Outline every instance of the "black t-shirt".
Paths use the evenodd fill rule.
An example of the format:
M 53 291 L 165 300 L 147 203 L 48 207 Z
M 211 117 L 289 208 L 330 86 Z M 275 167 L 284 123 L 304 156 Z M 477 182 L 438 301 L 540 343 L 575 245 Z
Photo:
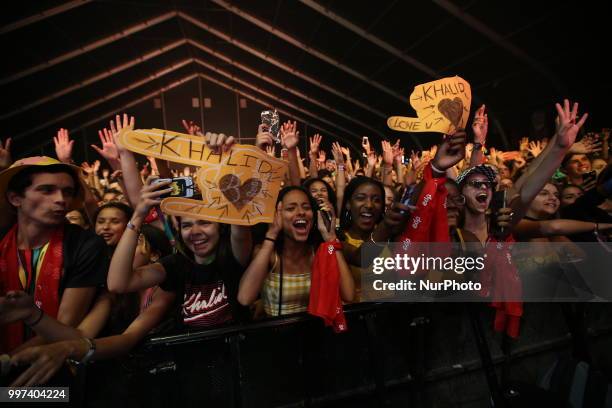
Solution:
M 222 257 L 217 254 L 216 260 L 207 265 L 197 264 L 181 254 L 175 254 L 167 256 L 159 260 L 166 272 L 166 279 L 159 285 L 162 290 L 177 293 L 177 300 L 182 299 L 181 309 L 182 323 L 186 326 L 196 328 L 208 328 L 238 321 L 243 321 L 248 310 L 237 302 L 238 285 L 245 268 L 239 264 L 229 250 L 229 255 Z
M 105 287 L 107 275 L 110 260 L 107 254 L 107 247 L 105 241 L 90 230 L 85 230 L 78 226 L 73 224 L 66 223 L 64 227 L 63 250 L 63 271 L 59 287 L 59 293 L 60 299 L 65 288 L 98 287 Z M 4 238 L 8 230 L 4 230 L 0 232 L 0 239 Z
M 107 250 L 107 245 L 103 239 L 90 230 L 85 230 L 78 226 L 71 224 L 66 224 L 64 232 L 64 271 L 60 285 L 60 296 L 65 288 L 98 287 L 102 287 L 106 286 L 107 275 L 110 261 Z

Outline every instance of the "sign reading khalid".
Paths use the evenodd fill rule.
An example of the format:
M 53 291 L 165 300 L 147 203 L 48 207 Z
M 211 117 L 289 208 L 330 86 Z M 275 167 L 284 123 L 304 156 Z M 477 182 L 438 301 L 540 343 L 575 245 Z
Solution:
M 456 76 L 441 79 L 416 86 L 410 96 L 410 103 L 417 113 L 417 118 L 398 116 L 389 117 L 387 121 L 388 127 L 396 131 L 411 132 L 439 132 L 447 134 L 459 128 L 465 128 L 469 116 L 471 100 L 471 88 L 469 83 L 460 77 Z
M 257 147 L 250 145 L 235 145 L 227 152 L 215 152 L 207 147 L 202 137 L 158 129 L 142 129 L 134 130 L 127 128 L 119 133 L 119 143 L 127 149 L 131 151 L 156 158 L 198 167 L 197 182 L 202 194 L 202 200 L 173 197 L 164 199 L 161 204 L 161 210 L 171 215 L 184 216 L 237 225 L 253 225 L 257 223 L 272 223 L 274 215 L 276 201 L 287 167 L 285 162 L 270 156 Z

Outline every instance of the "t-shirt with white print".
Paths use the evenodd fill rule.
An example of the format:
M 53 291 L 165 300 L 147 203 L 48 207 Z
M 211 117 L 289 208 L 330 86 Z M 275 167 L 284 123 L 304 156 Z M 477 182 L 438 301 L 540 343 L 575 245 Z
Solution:
M 235 259 L 232 254 L 221 262 L 218 258 L 208 265 L 197 264 L 180 254 L 173 254 L 159 260 L 166 271 L 166 279 L 159 286 L 163 290 L 177 293 L 177 299 L 183 299 L 181 310 L 183 324 L 188 327 L 195 328 L 208 328 L 232 322 L 239 319 L 243 308 L 236 302 L 239 281 L 244 269 Z

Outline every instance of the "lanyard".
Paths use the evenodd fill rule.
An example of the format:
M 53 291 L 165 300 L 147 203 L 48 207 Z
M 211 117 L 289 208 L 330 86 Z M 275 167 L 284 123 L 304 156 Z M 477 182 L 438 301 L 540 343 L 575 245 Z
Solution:
M 28 294 L 33 295 L 35 290 L 35 287 L 37 276 L 38 265 L 40 260 L 41 251 L 40 247 L 32 250 L 18 250 L 17 252 L 20 269 L 24 271 L 25 277 L 25 282 L 24 289 Z

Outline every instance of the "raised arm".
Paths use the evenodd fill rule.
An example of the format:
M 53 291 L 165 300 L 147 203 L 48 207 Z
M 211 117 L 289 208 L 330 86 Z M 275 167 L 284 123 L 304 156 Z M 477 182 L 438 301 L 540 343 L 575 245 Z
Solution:
M 173 190 L 167 187 L 171 181 L 167 181 L 152 185 L 153 177 L 149 177 L 146 184 L 141 191 L 138 205 L 114 252 L 110 265 L 107 278 L 107 285 L 110 292 L 125 293 L 146 289 L 161 283 L 165 278 L 166 272 L 162 264 L 156 263 L 133 269 L 133 260 L 138 241 L 139 230 L 143 224 L 145 218 L 153 206 L 159 205 L 161 201 L 160 196 Z
M 318 178 L 318 167 L 317 163 L 319 150 L 322 137 L 319 133 L 310 138 L 309 161 L 309 178 Z
M 488 115 L 485 111 L 485 105 L 482 105 L 475 113 L 472 125 L 473 135 L 474 133 L 473 147 L 470 160 L 470 167 L 476 166 L 485 163 L 484 148 L 488 131 Z
M 346 184 L 346 170 L 342 148 L 336 141 L 332 145 L 332 152 L 335 160 L 337 164 L 336 179 L 336 194 L 337 202 L 331 204 L 335 206 L 335 211 L 338 211 L 341 207 L 344 195 Z
M 69 133 L 67 129 L 62 128 L 58 130 L 56 137 L 54 137 L 55 150 L 58 160 L 64 163 L 71 164 L 73 163 L 72 155 L 72 151 L 74 144 L 74 140 L 70 140 Z
M 232 252 L 234 256 L 241 266 L 246 266 L 250 260 L 252 248 L 253 247 L 251 229 L 246 226 L 232 225 L 230 237 Z M 227 136 L 224 134 L 218 134 L 207 132 L 205 136 L 205 143 L 211 150 L 224 153 L 230 151 L 236 141 L 233 136 Z
M 383 140 L 382 143 L 383 158 L 382 175 L 382 179 L 383 185 L 393 188 L 393 181 L 392 177 L 393 169 L 393 163 L 394 159 L 392 146 L 389 141 Z
M 132 130 L 135 125 L 135 120 L 133 116 L 128 118 L 127 114 L 123 114 L 123 122 L 120 115 L 116 116 L 115 122 L 110 121 L 112 136 L 112 140 L 108 139 L 108 143 L 114 142 L 119 156 L 120 166 L 123 173 L 123 178 L 124 190 L 131 205 L 134 207 L 138 204 L 140 191 L 143 184 L 140 178 L 138 168 L 134 154 L 121 146 L 118 140 L 118 136 L 122 129 L 128 128 Z
M 570 111 L 570 102 L 566 99 L 563 106 L 556 104 L 557 113 L 558 113 L 556 134 L 548 144 L 544 152 L 540 154 L 536 160 L 541 159 L 536 163 L 531 164 L 536 168 L 530 169 L 521 177 L 510 191 L 510 207 L 514 213 L 513 224 L 515 225 L 522 219 L 528 208 L 531 202 L 558 168 L 566 153 L 574 143 L 579 130 L 586 121 L 588 114 L 584 114 L 577 123 L 578 104 L 574 103 L 573 107 Z
M 299 131 L 297 131 L 297 122 L 286 121 L 281 127 L 280 132 L 282 143 L 288 151 L 289 171 L 289 178 L 291 185 L 298 186 L 301 184 L 299 167 L 298 163 L 297 148 L 299 140 Z
M 266 238 L 261 245 L 255 248 L 254 255 L 248 267 L 244 273 L 240 281 L 237 299 L 240 304 L 247 306 L 253 303 L 257 298 L 262 288 L 270 269 L 270 261 L 274 253 L 274 249 L 277 238 L 282 229 L 282 201 L 277 204 L 274 222 L 269 225 L 267 232 L 265 236 Z
M 4 142 L 0 141 L 0 171 L 5 169 L 11 166 L 13 162 L 10 151 L 11 143 L 12 140 L 9 136 Z

